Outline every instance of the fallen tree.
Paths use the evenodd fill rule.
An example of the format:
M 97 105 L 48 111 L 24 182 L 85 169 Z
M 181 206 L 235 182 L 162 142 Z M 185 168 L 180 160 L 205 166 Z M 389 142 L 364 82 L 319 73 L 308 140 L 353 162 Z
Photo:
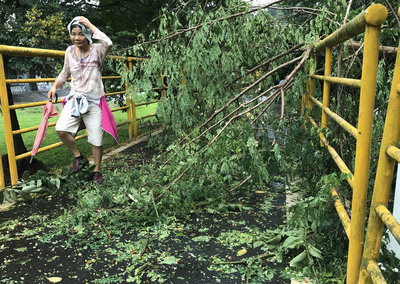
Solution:
M 161 99 L 157 112 L 164 129 L 164 135 L 156 137 L 150 142 L 163 150 L 151 166 L 120 176 L 117 171 L 110 178 L 119 186 L 111 196 L 101 196 L 102 191 L 88 192 L 81 198 L 94 209 L 79 212 L 79 222 L 85 221 L 88 227 L 107 222 L 106 216 L 114 221 L 148 224 L 167 216 L 184 217 L 203 208 L 218 210 L 219 206 L 234 198 L 234 193 L 249 188 L 268 191 L 270 181 L 283 181 L 301 194 L 288 225 L 268 233 L 269 237 L 260 241 L 266 254 L 273 254 L 276 262 L 288 257 L 303 275 L 311 276 L 317 281 L 341 281 L 345 270 L 346 246 L 343 229 L 330 202 L 330 188 L 343 182 L 343 177 L 329 174 L 337 169 L 320 146 L 317 130 L 304 125 L 300 106 L 302 94 L 306 91 L 306 80 L 310 68 L 321 69 L 321 58 L 317 58 L 317 63 L 309 58 L 316 40 L 336 29 L 344 14 L 350 19 L 357 13 L 347 5 L 328 4 L 317 9 L 318 3 L 308 9 L 294 10 L 291 1 L 276 1 L 286 5 L 273 10 L 253 9 L 239 1 L 232 1 L 227 5 L 205 14 L 201 7 L 166 11 L 160 17 L 160 29 L 130 49 L 134 55 L 149 58 L 134 66 L 131 72 L 121 66 L 120 73 L 130 80 L 130 97 L 145 93 L 152 94 L 154 86 L 160 86 L 160 73 L 166 77 L 166 96 Z M 358 94 L 351 88 L 336 89 L 332 86 L 336 101 L 332 104 L 350 123 L 355 123 Z M 360 49 L 350 54 L 345 48 L 336 70 L 344 70 L 345 76 L 357 78 L 361 70 Z M 377 105 L 381 107 L 375 118 L 379 121 L 383 118 L 389 68 L 381 68 L 378 81 Z M 352 160 L 352 141 L 340 134 L 329 142 L 339 146 L 344 158 L 350 165 Z M 315 95 L 321 94 L 321 85 L 315 84 Z M 382 60 L 380 66 L 389 65 L 393 62 Z M 340 48 L 333 53 L 340 59 Z M 309 12 L 305 16 L 298 11 Z

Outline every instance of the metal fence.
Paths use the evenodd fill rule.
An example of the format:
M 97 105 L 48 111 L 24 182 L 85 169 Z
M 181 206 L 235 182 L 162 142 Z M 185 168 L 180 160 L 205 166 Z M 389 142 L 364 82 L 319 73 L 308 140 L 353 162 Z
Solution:
M 379 43 L 381 24 L 387 19 L 388 11 L 383 5 L 377 4 L 371 6 L 345 25 L 317 44 L 314 49 L 315 53 L 313 59 L 315 60 L 318 53 L 325 52 L 325 60 L 324 75 L 315 74 L 314 68 L 310 68 L 310 75 L 308 79 L 308 89 L 302 99 L 302 109 L 305 113 L 307 121 L 319 129 L 321 144 L 326 147 L 340 170 L 348 176 L 347 180 L 353 191 L 352 195 L 351 220 L 339 196 L 338 189 L 332 187 L 332 194 L 335 199 L 335 206 L 349 240 L 348 257 L 346 283 L 386 283 L 377 264 L 382 237 L 384 223 L 388 227 L 398 241 L 400 241 L 400 226 L 387 208 L 394 168 L 396 161 L 400 162 L 400 151 L 397 147 L 400 133 L 400 59 L 398 55 L 395 69 L 379 159 L 366 237 L 364 242 L 367 191 L 371 146 L 372 126 L 375 96 L 377 70 L 379 55 Z M 364 34 L 363 61 L 361 79 L 335 77 L 331 75 L 332 57 L 332 48 L 360 34 Z M 338 84 L 360 89 L 360 97 L 358 121 L 357 128 L 329 109 L 330 84 Z M 354 175 L 334 148 L 330 146 L 324 134 L 324 129 L 328 127 L 328 117 L 334 121 L 356 139 L 355 166 Z M 320 127 L 309 114 L 314 104 L 322 109 L 322 113 Z M 314 80 L 323 80 L 323 86 L 322 103 L 314 95 Z

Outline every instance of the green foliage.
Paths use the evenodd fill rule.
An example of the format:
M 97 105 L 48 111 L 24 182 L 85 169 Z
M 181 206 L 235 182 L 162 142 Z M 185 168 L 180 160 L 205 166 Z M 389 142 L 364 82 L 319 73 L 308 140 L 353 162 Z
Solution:
M 43 15 L 43 11 L 39 10 L 37 6 L 33 6 L 31 10 L 27 11 L 26 16 L 27 20 L 24 27 L 22 27 L 23 31 L 26 32 L 27 36 L 31 36 L 28 41 L 32 47 L 39 47 L 43 48 L 48 47 L 52 44 L 58 44 L 61 42 L 68 42 L 69 40 L 68 32 L 65 27 L 67 23 L 64 20 L 65 16 L 64 13 L 60 12 L 50 15 Z
M 284 42 L 284 38 L 293 36 L 297 32 L 289 27 L 282 26 L 267 13 L 260 11 L 256 14 L 251 14 L 229 20 L 225 19 L 231 14 L 231 10 L 220 7 L 206 14 L 200 6 L 196 6 L 194 10 L 190 9 L 181 10 L 179 15 L 174 12 L 164 13 L 160 19 L 160 29 L 149 39 L 155 44 L 138 44 L 131 49 L 135 55 L 149 57 L 146 61 L 142 62 L 134 67 L 131 84 L 135 91 L 132 95 L 135 99 L 141 92 L 148 93 L 155 87 L 160 87 L 160 72 L 167 76 L 166 81 L 168 88 L 158 110 L 158 114 L 165 130 L 175 137 L 179 137 L 197 125 L 228 101 L 236 93 L 233 80 L 239 75 L 243 75 L 246 69 L 256 65 L 262 58 L 274 56 L 288 47 L 282 46 L 265 50 L 262 46 L 272 46 Z M 169 31 L 178 30 L 185 26 L 187 21 L 194 30 L 166 40 L 174 34 Z M 234 6 L 237 2 L 233 1 L 229 4 L 238 11 L 244 11 L 244 7 Z M 125 74 L 126 70 L 121 69 L 121 73 Z M 281 33 L 273 32 L 279 29 Z
M 207 205 L 209 210 L 221 210 L 219 203 L 224 201 L 229 196 L 229 192 L 235 189 L 240 182 L 250 175 L 254 176 L 254 181 L 261 186 L 266 184 L 270 178 L 266 170 L 258 161 L 262 160 L 260 155 L 252 149 L 255 145 L 241 141 L 228 147 L 224 141 L 233 139 L 242 129 L 236 128 L 226 132 L 227 136 L 208 147 L 203 154 L 196 144 L 184 149 L 179 149 L 178 153 L 162 153 L 157 159 L 157 166 L 151 165 L 145 165 L 138 169 L 129 169 L 123 174 L 119 171 L 109 174 L 110 185 L 88 187 L 91 188 L 79 194 L 78 208 L 72 219 L 70 215 L 65 225 L 73 227 L 84 224 L 87 229 L 99 222 L 106 222 L 106 224 L 119 224 L 126 227 L 126 221 L 136 224 L 148 223 L 153 224 L 158 220 L 173 216 L 184 217 L 190 212 L 195 212 Z M 250 156 L 256 162 L 256 166 L 245 159 Z M 242 136 L 247 137 L 252 132 L 244 132 Z M 121 222 L 122 218 L 125 222 Z

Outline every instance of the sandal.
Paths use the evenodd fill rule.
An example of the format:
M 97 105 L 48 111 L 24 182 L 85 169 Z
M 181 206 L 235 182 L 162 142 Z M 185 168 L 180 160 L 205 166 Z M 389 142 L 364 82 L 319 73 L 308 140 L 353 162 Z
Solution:
M 72 168 L 73 172 L 77 173 L 81 171 L 84 167 L 86 167 L 89 163 L 87 159 L 87 158 L 82 155 L 79 156 L 74 159 Z

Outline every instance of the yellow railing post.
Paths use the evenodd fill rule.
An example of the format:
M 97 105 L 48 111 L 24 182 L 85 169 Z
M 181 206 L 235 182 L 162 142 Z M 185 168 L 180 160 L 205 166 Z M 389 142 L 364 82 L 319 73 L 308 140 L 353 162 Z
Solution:
M 136 137 L 138 136 L 137 121 L 136 108 L 136 104 L 135 100 L 131 100 L 130 103 L 131 104 L 130 106 L 132 115 L 133 129 L 133 133 L 134 137 Z M 130 60 L 129 63 L 129 71 L 132 71 L 132 60 Z
M 364 234 L 365 213 L 368 181 L 372 127 L 373 114 L 375 95 L 379 48 L 380 26 L 386 19 L 388 11 L 383 5 L 377 4 L 368 8 L 365 14 L 366 27 L 365 32 L 363 60 L 360 95 L 360 102 L 358 120 L 358 129 L 354 176 L 354 186 L 352 199 L 351 220 L 351 225 L 349 243 L 347 274 L 347 284 L 357 284 L 360 267 Z
M 332 67 L 331 68 L 332 62 L 332 47 L 326 47 L 325 56 L 325 67 L 324 76 L 327 77 L 331 75 L 331 71 Z M 323 89 L 323 107 L 329 108 L 330 83 L 326 80 L 324 80 Z M 328 115 L 324 112 L 326 111 L 322 110 L 321 125 L 321 135 L 320 133 L 321 138 L 321 140 L 324 135 L 324 129 L 327 127 L 328 123 Z M 322 140 L 321 142 L 321 146 L 323 146 Z
M 364 248 L 362 264 L 363 273 L 360 272 L 359 283 L 371 283 L 369 274 L 365 272 L 371 260 L 377 261 L 381 244 L 383 230 L 384 226 L 382 221 L 376 212 L 376 208 L 380 205 L 387 206 L 392 182 L 394 169 L 397 162 L 386 154 L 389 146 L 398 146 L 400 135 L 400 52 L 397 55 L 390 94 L 380 151 L 372 200 Z M 399 13 L 400 16 L 400 8 Z
M 125 92 L 126 100 L 127 112 L 127 116 L 129 123 L 128 134 L 129 132 L 129 139 L 132 139 L 132 133 L 133 123 L 132 119 L 130 98 Z M 125 87 L 127 93 L 129 90 L 129 76 L 127 75 Z M 130 58 L 127 59 L 128 66 L 128 70 L 131 71 L 132 71 L 132 63 Z
M 183 70 L 180 70 L 181 82 L 182 85 L 186 85 L 186 82 L 184 78 L 183 73 L 184 73 Z
M 305 110 L 309 111 L 312 110 L 313 106 L 313 102 L 311 101 L 310 97 L 313 97 L 314 93 L 314 83 L 315 79 L 311 76 L 315 73 L 314 67 L 316 55 L 315 57 L 315 54 L 311 56 L 311 58 L 309 70 L 309 76 L 307 80 L 305 93 L 303 96 L 302 101 L 301 112 L 303 115 Z M 308 117 L 308 113 L 304 114 Z
M 17 163 L 16 162 L 14 144 L 11 121 L 10 110 L 8 99 L 6 82 L 4 66 L 3 56 L 4 55 L 0 54 L 0 99 L 2 106 L 2 110 L 4 123 L 4 127 L 6 140 L 8 160 L 9 162 L 9 167 L 11 179 L 11 184 L 16 184 L 18 181 Z
M 165 93 L 164 78 L 164 76 L 162 72 L 160 72 L 161 82 L 161 97 L 165 97 L 166 96 Z M 182 78 L 183 80 L 183 77 Z
M 4 188 L 5 186 L 4 171 L 2 161 L 1 150 L 0 153 L 0 190 Z

